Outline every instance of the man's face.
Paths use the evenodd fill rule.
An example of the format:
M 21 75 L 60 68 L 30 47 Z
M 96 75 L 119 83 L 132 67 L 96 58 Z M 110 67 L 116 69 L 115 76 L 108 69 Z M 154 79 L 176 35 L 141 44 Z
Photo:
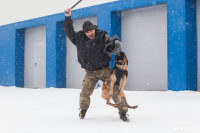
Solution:
M 92 40 L 93 39 L 95 38 L 95 29 L 91 29 L 93 30 L 90 30 L 86 32 L 85 33 L 88 38 Z

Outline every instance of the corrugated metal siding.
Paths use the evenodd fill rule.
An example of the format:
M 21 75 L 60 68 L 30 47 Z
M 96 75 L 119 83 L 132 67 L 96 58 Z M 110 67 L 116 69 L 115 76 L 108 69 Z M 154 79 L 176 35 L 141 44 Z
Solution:
M 156 6 L 127 11 L 122 12 L 122 41 L 124 45 L 123 49 L 125 52 L 129 60 L 129 64 L 128 68 L 129 74 L 127 84 L 125 88 L 128 90 L 167 90 L 167 15 L 166 4 L 161 6 Z
M 24 59 L 25 63 L 24 72 L 24 87 L 33 88 L 45 88 L 46 86 L 46 26 L 39 26 L 37 27 L 29 28 L 25 30 L 25 54 Z

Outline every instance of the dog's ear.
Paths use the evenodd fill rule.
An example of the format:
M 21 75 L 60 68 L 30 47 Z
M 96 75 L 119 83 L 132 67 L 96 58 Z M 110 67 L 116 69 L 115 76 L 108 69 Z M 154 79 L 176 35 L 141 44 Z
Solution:
M 123 56 L 124 58 L 125 54 L 124 52 L 119 53 L 122 55 L 120 56 Z
M 127 58 L 124 52 L 121 52 L 121 56 L 127 59 Z

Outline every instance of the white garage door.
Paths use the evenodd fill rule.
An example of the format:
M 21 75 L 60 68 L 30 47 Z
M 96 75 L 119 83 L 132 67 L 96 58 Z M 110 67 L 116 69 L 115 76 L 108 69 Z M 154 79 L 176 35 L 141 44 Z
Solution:
M 77 54 L 77 50 L 76 48 L 69 39 L 70 38 L 67 38 L 67 42 L 66 59 L 66 87 L 69 88 L 82 88 L 82 82 L 85 75 L 85 73 L 84 69 L 82 69 L 80 64 L 78 63 Z M 91 17 L 93 18 L 78 19 L 73 21 L 73 23 L 75 31 L 77 31 L 82 30 L 82 26 L 85 21 L 90 21 L 94 24 L 96 25 L 97 23 L 97 18 L 95 17 Z
M 197 56 L 198 62 L 198 70 L 197 68 L 198 72 L 198 79 L 197 77 L 198 81 L 198 89 L 200 92 L 200 0 L 197 0 L 197 34 L 198 32 L 197 37 L 197 41 L 198 39 L 197 43 L 198 41 L 197 46 L 198 52 Z
M 123 50 L 126 54 L 129 61 L 128 70 L 129 74 L 127 84 L 125 88 L 128 90 L 167 90 L 167 12 L 166 5 L 159 5 L 161 6 L 156 6 L 137 9 L 133 10 L 125 11 L 122 14 L 122 42 L 124 43 Z
M 37 27 L 29 28 L 25 30 L 25 54 L 24 59 L 25 63 L 24 70 L 24 87 L 31 88 L 45 88 L 46 86 L 46 26 L 39 26 Z

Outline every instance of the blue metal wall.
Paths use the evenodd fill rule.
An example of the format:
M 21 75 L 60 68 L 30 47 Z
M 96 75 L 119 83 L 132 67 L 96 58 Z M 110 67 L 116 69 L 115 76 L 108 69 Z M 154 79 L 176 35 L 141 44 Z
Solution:
M 14 29 L 12 25 L 10 25 L 6 26 L 0 27 L 0 85 L 5 86 L 15 86 L 15 63 L 16 55 L 15 57 L 16 47 L 15 43 L 16 39 L 16 30 Z
M 180 90 L 197 90 L 197 45 L 196 20 L 196 0 L 176 0 L 176 2 L 173 1 L 175 0 L 168 0 L 167 3 L 168 28 L 168 89 L 177 91 Z
M 167 4 L 168 32 L 168 89 L 177 91 L 180 90 L 197 90 L 197 62 L 196 19 L 196 0 L 124 0 L 120 0 L 118 1 L 84 8 L 72 11 L 72 19 L 82 18 L 92 16 L 97 16 L 97 24 L 102 30 L 106 30 L 112 37 L 115 33 L 121 38 L 121 11 L 126 10 L 148 6 L 152 6 L 160 4 Z M 0 85 L 7 86 L 14 86 L 23 87 L 24 85 L 24 29 L 30 27 L 42 25 L 46 25 L 46 87 L 66 87 L 66 37 L 64 33 L 63 22 L 65 17 L 63 13 L 53 15 L 34 19 L 2 26 L 0 26 Z

